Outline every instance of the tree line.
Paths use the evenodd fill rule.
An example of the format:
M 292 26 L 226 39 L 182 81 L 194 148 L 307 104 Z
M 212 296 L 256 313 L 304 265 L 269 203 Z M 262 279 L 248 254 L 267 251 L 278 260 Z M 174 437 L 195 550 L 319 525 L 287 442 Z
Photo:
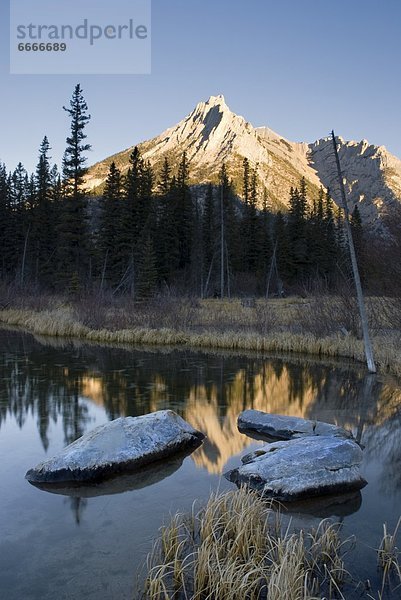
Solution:
M 267 189 L 260 186 L 256 169 L 244 158 L 241 188 L 236 190 L 225 165 L 221 168 L 218 185 L 189 186 L 190 166 L 185 151 L 177 165 L 172 165 L 167 157 L 157 174 L 136 146 L 130 157 L 128 170 L 123 173 L 111 162 L 102 197 L 93 198 L 85 189 L 86 153 L 90 149 L 84 129 L 91 117 L 79 83 L 75 88 L 68 107 L 64 107 L 71 120 L 61 172 L 51 164 L 50 145 L 47 136 L 43 139 L 35 172 L 29 175 L 20 162 L 12 173 L 8 173 L 4 164 L 0 166 L 0 274 L 2 281 L 61 293 L 78 294 L 83 291 L 130 295 L 138 299 L 145 299 L 165 289 L 203 297 L 248 294 L 257 295 L 282 294 L 301 288 L 321 287 L 328 291 L 336 287 L 339 277 L 349 277 L 349 264 L 343 225 L 344 216 L 322 187 L 316 198 L 309 198 L 305 179 L 289 191 L 289 209 L 287 213 L 273 212 Z M 363 253 L 364 236 L 357 206 L 351 218 L 358 252 Z

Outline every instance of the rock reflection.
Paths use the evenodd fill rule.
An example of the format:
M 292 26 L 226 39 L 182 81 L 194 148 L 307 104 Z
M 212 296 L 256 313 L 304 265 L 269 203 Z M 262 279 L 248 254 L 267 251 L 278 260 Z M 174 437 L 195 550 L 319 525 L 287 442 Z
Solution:
M 101 496 L 118 494 L 134 490 L 141 489 L 159 482 L 169 477 L 180 468 L 185 457 L 190 455 L 190 452 L 185 452 L 167 460 L 159 462 L 153 464 L 131 473 L 120 474 L 96 483 L 83 484 L 82 482 L 74 484 L 73 481 L 67 484 L 63 483 L 34 483 L 30 482 L 33 486 L 43 491 L 66 496 L 69 496 L 73 507 L 78 506 L 86 505 L 86 499 Z
M 31 335 L 0 330 L 0 428 L 5 419 L 12 417 L 21 428 L 29 414 L 34 415 L 43 447 L 48 449 L 50 424 L 61 420 L 66 445 L 84 433 L 89 427 L 91 402 L 104 409 L 109 419 L 130 415 L 134 416 L 169 407 L 173 409 L 208 436 L 206 442 L 192 456 L 197 466 L 215 474 L 221 474 L 229 458 L 245 450 L 252 440 L 238 432 L 236 423 L 238 414 L 244 409 L 251 408 L 281 414 L 326 420 L 350 429 L 361 438 L 371 456 L 382 454 L 386 465 L 384 478 L 396 478 L 401 486 L 398 467 L 401 462 L 401 419 L 400 414 L 401 390 L 389 380 L 377 378 L 368 381 L 358 367 L 335 363 L 323 364 L 310 359 L 271 359 L 171 350 L 146 352 L 142 350 L 107 347 L 60 341 L 35 340 Z

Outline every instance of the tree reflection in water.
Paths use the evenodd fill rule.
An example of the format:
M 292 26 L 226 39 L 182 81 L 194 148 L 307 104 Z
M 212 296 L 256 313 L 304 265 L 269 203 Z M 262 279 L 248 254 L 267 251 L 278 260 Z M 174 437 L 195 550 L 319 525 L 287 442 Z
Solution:
M 384 439 L 388 471 L 382 477 L 397 477 L 401 485 L 398 468 L 401 462 L 401 418 L 400 414 L 401 392 L 395 383 L 384 378 L 366 379 L 362 368 L 333 362 L 320 363 L 309 358 L 262 358 L 172 350 L 147 351 L 82 344 L 78 342 L 34 338 L 32 335 L 2 330 L 0 334 L 2 351 L 0 359 L 0 428 L 5 419 L 12 417 L 21 428 L 28 414 L 34 415 L 44 450 L 48 449 L 50 423 L 62 420 L 65 445 L 80 437 L 90 426 L 88 401 L 104 407 L 109 419 L 130 415 L 134 416 L 170 407 L 207 435 L 207 440 L 192 456 L 196 465 L 215 474 L 222 473 L 229 458 L 245 449 L 253 441 L 238 432 L 236 422 L 238 414 L 247 407 L 270 412 L 326 420 L 353 430 L 370 453 L 382 452 Z M 78 521 L 81 508 L 80 504 L 76 510 Z

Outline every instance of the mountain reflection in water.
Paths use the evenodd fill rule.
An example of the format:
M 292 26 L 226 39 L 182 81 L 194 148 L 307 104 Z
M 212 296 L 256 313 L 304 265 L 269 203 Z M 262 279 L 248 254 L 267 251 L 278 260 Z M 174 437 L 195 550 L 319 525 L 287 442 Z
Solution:
M 0 369 L 0 429 L 5 420 L 13 418 L 21 428 L 28 414 L 35 415 L 38 430 L 44 449 L 48 448 L 51 422 L 62 421 L 65 445 L 70 443 L 89 429 L 88 400 L 105 409 L 108 419 L 130 415 L 134 416 L 170 407 L 208 436 L 205 443 L 191 455 L 195 464 L 213 474 L 221 474 L 228 460 L 254 442 L 238 432 L 236 421 L 240 411 L 251 408 L 274 413 L 326 420 L 352 430 L 368 448 L 367 452 L 374 454 L 376 447 L 387 452 L 383 479 L 396 477 L 397 485 L 401 485 L 400 467 L 401 461 L 401 415 L 400 411 L 401 391 L 392 381 L 381 378 L 367 379 L 360 368 L 339 363 L 321 364 L 305 359 L 292 361 L 268 358 L 214 355 L 179 350 L 149 351 L 106 347 L 54 340 L 42 340 L 26 334 L 0 330 L 2 350 Z

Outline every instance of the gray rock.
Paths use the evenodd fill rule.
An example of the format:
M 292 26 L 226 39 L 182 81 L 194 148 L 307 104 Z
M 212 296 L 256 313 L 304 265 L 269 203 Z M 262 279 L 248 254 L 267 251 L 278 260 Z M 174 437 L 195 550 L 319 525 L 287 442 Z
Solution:
M 96 481 L 117 473 L 135 470 L 161 459 L 167 458 L 180 451 L 199 446 L 205 436 L 191 426 L 173 411 L 165 410 L 137 417 L 120 418 L 100 426 L 89 432 L 65 448 L 51 459 L 41 463 L 27 472 L 26 477 L 30 483 L 82 481 Z
M 157 461 L 150 464 L 125 473 L 120 473 L 100 480 L 83 482 L 84 481 L 52 482 L 29 482 L 34 486 L 42 491 L 71 497 L 82 498 L 89 498 L 107 495 L 121 494 L 130 491 L 142 489 L 160 482 L 174 474 L 182 465 L 184 459 L 192 453 L 193 447 L 185 451 L 181 451 L 169 458 Z
M 362 460 L 362 450 L 354 441 L 331 436 L 316 436 L 271 443 L 242 458 L 243 465 L 227 473 L 226 478 L 238 485 L 244 484 L 268 497 L 283 501 L 291 501 L 328 494 L 344 493 L 360 489 L 366 485 L 366 481 L 362 477 L 359 470 L 359 466 Z
M 352 433 L 338 426 L 323 422 L 294 417 L 265 413 L 261 411 L 253 410 L 245 410 L 238 416 L 238 427 L 241 432 L 257 434 L 272 439 L 288 440 L 296 438 L 314 436 L 334 436 L 349 439 L 353 438 Z

